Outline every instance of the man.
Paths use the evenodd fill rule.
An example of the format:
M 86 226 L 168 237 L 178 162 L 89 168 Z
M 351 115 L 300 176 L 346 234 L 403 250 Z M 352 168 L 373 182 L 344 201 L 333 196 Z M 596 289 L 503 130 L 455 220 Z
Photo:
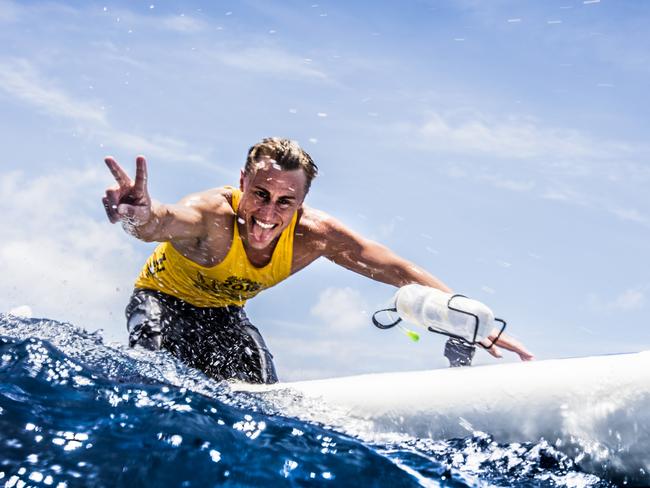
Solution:
M 278 283 L 323 256 L 339 265 L 375 280 L 397 286 L 415 283 L 450 291 L 440 280 L 386 248 L 357 234 L 329 215 L 304 205 L 304 199 L 318 170 L 312 159 L 295 141 L 268 137 L 251 148 L 240 177 L 239 189 L 227 186 L 189 195 L 174 205 L 162 204 L 151 200 L 148 194 L 146 160 L 141 156 L 137 158 L 134 182 L 111 156 L 105 160 L 118 185 L 107 190 L 102 202 L 112 223 L 121 222 L 127 232 L 146 242 L 161 242 L 147 261 L 135 283 L 135 289 L 126 311 L 131 347 L 137 344 L 150 349 L 164 348 L 188 364 L 217 379 L 237 379 L 250 382 L 273 383 L 277 378 L 271 355 L 258 331 L 248 319 L 243 309 L 245 302 L 261 291 Z M 533 356 L 519 343 L 503 334 L 497 344 L 519 354 L 523 361 Z M 492 347 L 488 352 L 500 358 L 498 348 Z

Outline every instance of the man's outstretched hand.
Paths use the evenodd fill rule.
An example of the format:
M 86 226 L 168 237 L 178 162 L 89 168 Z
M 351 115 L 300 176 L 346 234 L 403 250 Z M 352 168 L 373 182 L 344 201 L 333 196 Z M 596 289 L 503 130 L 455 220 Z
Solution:
M 120 221 L 133 225 L 142 225 L 150 221 L 152 215 L 151 202 L 147 188 L 147 174 L 146 161 L 143 156 L 138 156 L 136 160 L 136 172 L 134 182 L 113 157 L 105 157 L 105 162 L 116 181 L 118 185 L 107 189 L 105 195 L 102 200 L 108 217 L 112 224 Z
M 493 343 L 491 347 L 487 348 L 487 352 L 498 359 L 504 356 L 496 345 L 520 355 L 519 356 L 522 361 L 530 361 L 535 359 L 535 356 L 520 342 L 511 336 L 504 333 L 502 333 L 497 341 L 495 346 Z M 496 333 L 492 332 L 487 338 L 491 341 L 494 342 L 497 337 Z M 485 346 L 488 344 L 482 344 Z

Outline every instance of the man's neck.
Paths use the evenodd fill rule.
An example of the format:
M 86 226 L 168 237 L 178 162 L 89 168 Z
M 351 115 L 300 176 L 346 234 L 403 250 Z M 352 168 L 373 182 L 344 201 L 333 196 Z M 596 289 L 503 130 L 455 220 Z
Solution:
M 252 265 L 258 268 L 261 268 L 269 264 L 272 258 L 274 251 L 279 240 L 280 236 L 275 239 L 266 247 L 262 249 L 251 248 L 247 241 L 247 238 L 242 231 L 242 225 L 238 223 L 240 234 L 244 250 L 249 261 Z

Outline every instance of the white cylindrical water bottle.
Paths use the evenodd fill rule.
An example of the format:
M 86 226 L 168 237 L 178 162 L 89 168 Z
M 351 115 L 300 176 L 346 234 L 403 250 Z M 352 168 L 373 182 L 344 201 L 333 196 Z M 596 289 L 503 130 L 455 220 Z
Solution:
M 493 331 L 495 318 L 493 313 L 487 306 L 480 302 L 460 295 L 452 295 L 437 289 L 417 284 L 411 284 L 402 287 L 398 290 L 394 298 L 398 315 L 405 321 L 419 325 L 435 332 L 460 337 L 471 343 L 477 342 L 485 338 Z

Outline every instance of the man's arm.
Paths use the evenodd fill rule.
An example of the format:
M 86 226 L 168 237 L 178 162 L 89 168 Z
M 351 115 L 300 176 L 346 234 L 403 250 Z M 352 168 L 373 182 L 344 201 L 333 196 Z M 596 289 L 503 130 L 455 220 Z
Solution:
M 400 287 L 409 284 L 415 283 L 439 289 L 445 292 L 451 292 L 450 288 L 441 281 L 420 267 L 396 254 L 388 248 L 374 241 L 367 239 L 348 228 L 334 218 L 327 216 L 324 221 L 326 243 L 323 255 L 337 264 L 374 280 Z
M 375 280 L 399 287 L 414 283 L 436 288 L 448 293 L 452 293 L 451 289 L 440 280 L 413 263 L 400 257 L 388 248 L 366 238 L 351 230 L 332 217 L 324 216 L 322 229 L 324 233 L 325 245 L 323 255 L 337 264 Z M 523 344 L 503 332 L 496 344 L 518 354 L 523 361 L 534 359 L 533 354 L 528 351 Z M 495 345 L 486 350 L 492 355 L 498 358 L 503 356 Z M 488 339 L 493 340 L 496 336 L 492 334 Z
M 133 221 L 127 218 L 121 220 L 125 230 L 139 239 L 148 242 L 158 242 L 178 240 L 203 236 L 205 232 L 203 222 L 203 214 L 197 206 L 197 196 L 189 195 L 176 204 L 165 204 L 155 201 L 151 201 L 151 215 L 149 219 L 143 222 Z
M 114 187 L 107 189 L 103 201 L 108 218 L 112 223 L 121 222 L 125 230 L 139 239 L 147 242 L 183 239 L 202 236 L 205 232 L 204 217 L 205 196 L 200 194 L 187 196 L 177 204 L 172 205 L 159 203 L 151 200 L 147 187 L 147 172 L 145 157 L 139 156 L 136 161 L 136 174 L 134 182 L 112 157 L 107 157 L 105 161 L 118 185 Z

